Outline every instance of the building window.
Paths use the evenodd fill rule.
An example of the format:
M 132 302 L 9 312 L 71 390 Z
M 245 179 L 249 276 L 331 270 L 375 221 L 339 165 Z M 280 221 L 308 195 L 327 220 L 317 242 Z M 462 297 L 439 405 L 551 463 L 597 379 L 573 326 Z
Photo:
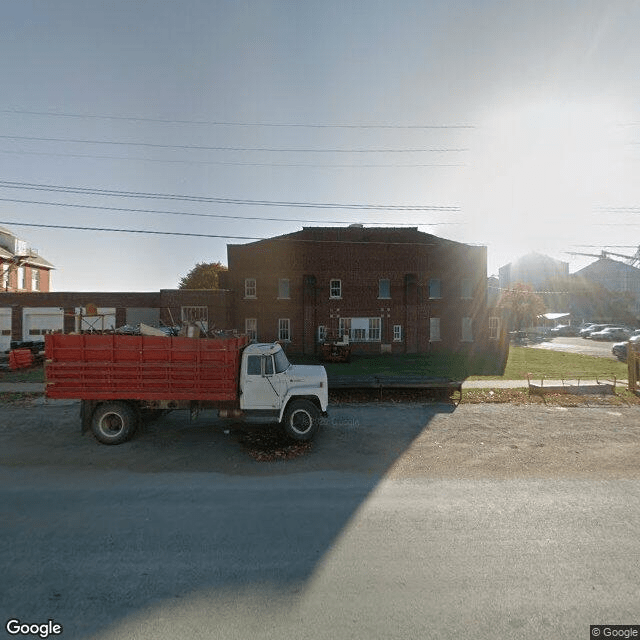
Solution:
M 340 338 L 347 334 L 351 342 L 379 342 L 381 339 L 381 318 L 377 317 L 371 318 L 340 318 L 339 327 L 339 332 Z
M 341 280 L 337 279 L 332 279 L 334 280 L 330 280 L 330 298 L 335 299 L 341 298 L 342 296 Z
M 390 286 L 390 279 L 379 279 L 379 292 L 378 299 L 391 299 Z
M 278 279 L 278 299 L 290 299 L 290 284 L 289 279 Z
M 462 317 L 462 342 L 473 342 L 472 327 L 472 317 Z
M 40 291 L 40 270 L 32 266 L 31 271 L 31 291 Z
M 463 278 L 461 281 L 461 299 L 473 299 L 473 293 L 472 280 L 468 278 Z
M 499 339 L 500 331 L 500 317 L 489 317 L 489 339 L 495 340 Z
M 318 342 L 321 343 L 325 342 L 326 340 L 327 333 L 327 329 L 325 325 L 322 325 L 318 326 L 317 331 Z
M 441 299 L 441 283 L 440 279 L 429 279 L 429 299 Z
M 245 298 L 257 298 L 256 278 L 245 278 Z
M 394 325 L 393 328 L 393 338 L 394 342 L 397 342 L 402 341 L 402 325 Z
M 245 318 L 245 332 L 250 342 L 257 342 L 257 318 Z
M 208 320 L 208 306 L 181 306 L 181 319 L 183 323 L 188 323 L 207 326 Z
M 9 272 L 10 266 L 7 264 L 2 264 L 1 283 L 2 288 L 3 290 L 7 290 L 8 289 L 9 279 Z
M 432 317 L 430 320 L 430 331 L 429 338 L 430 342 L 441 341 L 440 326 L 440 318 L 436 318 Z
M 339 326 L 338 337 L 341 338 L 345 336 L 350 336 L 351 324 L 351 318 L 345 318 L 341 317 L 339 320 Z
M 278 339 L 281 341 L 291 341 L 290 323 L 290 319 L 278 319 Z
M 19 268 L 18 266 L 18 282 L 17 287 L 20 291 L 25 289 L 25 268 L 24 266 L 20 266 Z

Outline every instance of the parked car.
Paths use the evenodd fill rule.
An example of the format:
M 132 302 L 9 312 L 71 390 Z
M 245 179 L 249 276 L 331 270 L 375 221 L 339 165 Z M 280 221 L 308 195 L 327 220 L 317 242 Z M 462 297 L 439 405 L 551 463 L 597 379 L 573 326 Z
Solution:
M 609 327 L 602 330 L 594 332 L 589 335 L 589 338 L 593 340 L 608 341 L 613 341 L 628 340 L 631 335 L 631 331 L 622 327 Z
M 628 341 L 621 342 L 617 343 L 612 346 L 612 352 L 619 360 L 623 361 L 627 361 L 628 345 L 630 343 L 636 343 L 640 342 L 640 334 L 630 337 Z
M 558 325 L 550 330 L 550 336 L 579 336 L 579 331 L 578 327 L 570 325 Z
M 580 336 L 586 338 L 590 338 L 591 334 L 595 332 L 601 331 L 606 328 L 614 326 L 610 324 L 593 324 L 580 331 Z

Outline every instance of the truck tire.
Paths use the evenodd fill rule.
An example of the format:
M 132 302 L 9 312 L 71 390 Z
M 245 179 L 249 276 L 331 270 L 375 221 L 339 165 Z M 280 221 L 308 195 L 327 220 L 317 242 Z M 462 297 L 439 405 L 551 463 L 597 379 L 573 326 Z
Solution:
M 133 435 L 136 429 L 138 420 L 135 410 L 127 402 L 112 402 L 99 405 L 94 411 L 92 421 L 92 430 L 96 439 L 103 444 L 114 445 L 123 443 L 129 440 Z
M 314 403 L 309 400 L 301 399 L 291 401 L 285 412 L 283 424 L 284 430 L 288 437 L 297 441 L 308 441 L 312 439 L 318 431 L 319 427 L 320 412 Z

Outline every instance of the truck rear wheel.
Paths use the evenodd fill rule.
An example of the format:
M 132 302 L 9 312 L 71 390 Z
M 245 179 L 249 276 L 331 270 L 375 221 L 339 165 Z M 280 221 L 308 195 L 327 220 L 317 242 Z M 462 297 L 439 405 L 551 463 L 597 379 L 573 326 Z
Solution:
M 92 430 L 95 437 L 98 441 L 104 444 L 114 445 L 123 443 L 129 440 L 133 435 L 137 426 L 137 415 L 134 409 L 127 402 L 112 402 L 101 404 L 95 409 L 92 420 Z
M 309 441 L 314 437 L 319 428 L 320 412 L 314 403 L 308 400 L 302 399 L 292 401 L 288 406 L 285 412 L 283 425 L 285 433 L 291 438 L 298 441 Z

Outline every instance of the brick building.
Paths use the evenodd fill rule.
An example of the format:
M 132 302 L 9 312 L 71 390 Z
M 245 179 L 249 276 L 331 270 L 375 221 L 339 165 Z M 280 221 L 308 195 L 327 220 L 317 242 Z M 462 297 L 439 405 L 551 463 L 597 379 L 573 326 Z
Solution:
M 302 231 L 242 245 L 228 245 L 229 285 L 234 294 L 234 325 L 259 341 L 281 340 L 290 343 L 290 351 L 312 354 L 324 337 L 348 335 L 354 352 L 425 353 L 435 349 L 468 351 L 487 348 L 499 331 L 495 317 L 490 325 L 487 303 L 487 269 L 486 248 L 459 243 L 421 232 L 414 228 L 371 228 L 353 226 L 346 228 L 305 227 Z
M 1 290 L 5 292 L 48 292 L 50 288 L 50 275 L 53 265 L 40 256 L 23 241 L 6 229 L 0 227 L 0 282 Z

